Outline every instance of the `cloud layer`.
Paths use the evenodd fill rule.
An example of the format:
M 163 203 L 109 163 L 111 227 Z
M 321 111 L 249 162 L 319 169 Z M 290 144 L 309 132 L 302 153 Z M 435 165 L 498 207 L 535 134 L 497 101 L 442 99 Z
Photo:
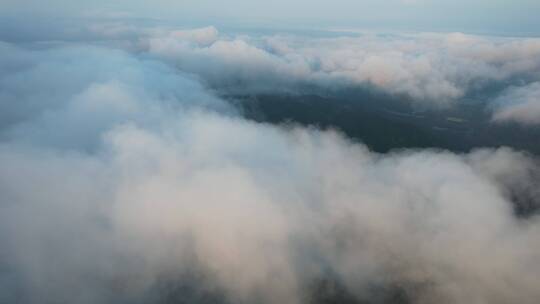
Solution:
M 196 29 L 191 35 L 184 31 L 179 35 L 172 32 L 143 38 L 141 47 L 150 53 L 168 59 L 181 69 L 200 75 L 213 86 L 236 93 L 261 92 L 297 91 L 303 87 L 318 87 L 328 89 L 359 87 L 372 87 L 385 93 L 405 97 L 420 105 L 437 108 L 447 106 L 462 98 L 494 86 L 506 86 L 508 82 L 539 80 L 540 39 L 480 37 L 458 33 L 448 34 L 414 34 L 380 35 L 368 33 L 330 38 L 324 38 L 284 35 L 258 36 L 217 36 L 215 28 Z M 197 39 L 205 39 L 203 44 Z
M 157 60 L 112 49 L 89 47 L 62 47 L 43 50 L 29 50 L 3 43 L 0 64 L 0 122 L 0 302 L 39 303 L 136 303 L 167 301 L 167 296 L 193 297 L 192 302 L 207 303 L 212 295 L 236 303 L 309 303 L 314 281 L 334 280 L 359 299 L 377 301 L 381 290 L 398 289 L 412 303 L 536 303 L 539 297 L 540 220 L 535 215 L 519 219 L 515 214 L 516 193 L 534 203 L 540 199 L 537 189 L 538 159 L 506 148 L 480 150 L 462 155 L 433 150 L 396 152 L 384 155 L 373 153 L 360 143 L 353 143 L 335 131 L 263 124 L 244 120 L 233 108 L 191 77 Z M 379 38 L 345 38 L 329 41 L 346 45 L 364 39 L 371 55 L 358 50 L 340 57 L 337 49 L 319 49 L 298 46 L 284 38 L 265 42 L 266 49 L 238 39 L 218 39 L 212 27 L 192 33 L 175 32 L 163 40 L 149 40 L 149 51 L 175 60 L 176 65 L 211 82 L 227 83 L 229 76 L 257 90 L 257 83 L 273 87 L 283 73 L 302 81 L 340 79 L 356 80 L 342 69 L 345 56 L 353 70 L 367 71 L 366 58 L 381 52 Z M 492 48 L 488 51 L 457 48 L 458 59 L 477 55 L 487 61 L 480 66 L 510 73 L 534 73 L 525 65 L 497 65 L 489 62 L 508 62 L 504 48 L 514 57 L 514 45 Z M 412 58 L 396 54 L 397 62 L 406 75 L 417 68 Z M 537 54 L 534 42 L 517 42 L 519 52 Z M 390 71 L 381 82 L 368 80 L 382 88 L 400 78 Z M 414 78 L 396 93 L 411 93 L 416 84 Z M 419 61 L 438 62 L 437 55 L 419 54 Z M 306 61 L 316 58 L 320 65 L 316 73 Z M 395 45 L 408 55 L 405 41 Z M 441 44 L 439 36 L 424 38 Z

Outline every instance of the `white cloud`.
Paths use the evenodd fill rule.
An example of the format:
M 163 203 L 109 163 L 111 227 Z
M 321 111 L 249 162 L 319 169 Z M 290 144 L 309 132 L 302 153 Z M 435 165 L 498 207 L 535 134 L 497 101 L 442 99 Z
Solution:
M 62 49 L 28 52 L 7 46 L 7 58 L 22 58 L 14 63 L 0 59 L 0 85 L 5 95 L 0 106 L 18 115 L 0 129 L 10 136 L 0 139 L 0 245 L 0 299 L 6 302 L 116 303 L 137 301 L 173 289 L 180 284 L 198 285 L 202 291 L 223 290 L 223 296 L 234 302 L 303 303 L 311 282 L 332 273 L 357 297 L 377 297 L 372 288 L 402 287 L 412 303 L 536 303 L 539 296 L 540 220 L 537 216 L 519 220 L 512 212 L 512 190 L 519 189 L 539 201 L 529 169 L 538 167 L 534 158 L 509 149 L 481 150 L 462 155 L 439 151 L 402 151 L 384 155 L 373 153 L 361 144 L 351 142 L 335 132 L 293 127 L 282 127 L 246 121 L 192 79 L 163 64 L 134 57 L 123 52 L 94 48 Z M 249 63 L 263 70 L 290 67 L 286 60 L 240 40 L 217 41 L 208 47 L 194 50 L 232 66 Z M 171 284 L 159 289 L 164 279 Z
M 511 122 L 526 125 L 540 125 L 540 82 L 536 82 L 525 86 L 509 88 L 500 96 L 494 101 L 494 106 L 493 121 L 500 123 Z
M 540 65 L 540 39 L 480 37 L 458 33 L 446 34 L 416 34 L 380 35 L 364 33 L 356 37 L 314 38 L 295 36 L 246 36 L 234 37 L 220 36 L 216 38 L 212 30 L 212 40 L 216 42 L 202 46 L 187 43 L 191 39 L 159 35 L 148 39 L 145 44 L 149 53 L 169 59 L 182 69 L 199 75 L 215 87 L 239 92 L 260 91 L 274 92 L 291 90 L 302 85 L 313 85 L 329 88 L 370 85 L 389 94 L 410 96 L 414 102 L 434 107 L 447 106 L 472 91 L 481 89 L 487 85 L 507 82 L 515 78 L 537 78 Z

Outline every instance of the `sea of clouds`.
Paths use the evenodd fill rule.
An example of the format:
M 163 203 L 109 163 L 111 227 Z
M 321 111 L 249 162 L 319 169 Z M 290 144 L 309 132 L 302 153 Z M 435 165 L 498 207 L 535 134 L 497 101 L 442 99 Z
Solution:
M 183 71 L 197 75 L 209 86 L 223 93 L 242 95 L 249 94 L 297 94 L 314 92 L 328 94 L 345 89 L 356 88 L 370 89 L 401 98 L 416 107 L 432 109 L 447 109 L 465 100 L 486 104 L 487 111 L 492 113 L 493 122 L 522 124 L 528 126 L 540 124 L 538 85 L 540 81 L 540 38 L 483 36 L 458 33 L 383 33 L 364 31 L 337 31 L 316 35 L 291 34 L 280 32 L 267 34 L 247 33 L 241 34 L 221 33 L 213 26 L 195 29 L 179 29 L 164 27 L 142 27 L 116 22 L 103 22 L 87 26 L 85 30 L 93 35 L 114 41 L 117 47 L 155 57 L 172 65 Z
M 93 24 L 83 31 L 94 33 L 91 41 L 35 41 L 31 43 L 1 42 L 0 55 L 0 303 L 151 303 L 179 301 L 210 304 L 214 293 L 221 302 L 246 303 L 307 303 L 317 280 L 335 280 L 356 298 L 377 301 L 378 290 L 397 287 L 411 303 L 537 303 L 540 298 L 540 220 L 536 214 L 516 217 L 515 205 L 521 201 L 540 202 L 540 165 L 537 157 L 509 148 L 479 149 L 463 155 L 437 150 L 409 150 L 378 154 L 332 130 L 258 123 L 243 118 L 240 110 L 221 98 L 222 94 L 292 93 L 316 87 L 333 90 L 364 85 L 431 107 L 452 107 L 470 93 L 494 85 L 502 89 L 486 102 L 495 123 L 538 124 L 539 120 L 540 39 L 483 37 L 461 34 L 339 35 L 335 37 L 307 37 L 295 35 L 222 35 L 213 27 L 197 29 L 144 28 L 117 23 Z

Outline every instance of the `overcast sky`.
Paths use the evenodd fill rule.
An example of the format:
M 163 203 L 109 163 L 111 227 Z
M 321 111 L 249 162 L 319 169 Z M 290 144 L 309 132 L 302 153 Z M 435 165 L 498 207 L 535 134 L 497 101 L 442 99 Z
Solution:
M 183 1 L 163 0 L 150 1 L 134 0 L 124 0 L 108 1 L 103 0 L 87 1 L 55 0 L 40 1 L 36 0 L 0 0 L 0 17 L 15 16 L 22 18 L 41 16 L 58 17 L 129 17 L 167 19 L 182 23 L 203 23 L 215 25 L 244 25 L 278 27 L 361 27 L 433 31 L 446 30 L 453 31 L 522 34 L 539 33 L 540 21 L 537 14 L 540 10 L 540 0 L 518 0 L 514 1 L 502 0 L 389 0 L 385 1 L 365 0 L 336 0 L 332 1 L 286 0 L 263 1 L 259 0 L 233 0 L 225 1 L 203 0 L 187 0 Z

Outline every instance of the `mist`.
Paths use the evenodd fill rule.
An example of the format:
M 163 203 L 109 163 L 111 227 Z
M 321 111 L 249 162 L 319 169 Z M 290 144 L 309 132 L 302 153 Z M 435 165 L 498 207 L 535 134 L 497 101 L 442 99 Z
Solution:
M 381 304 L 538 303 L 540 298 L 540 117 L 540 50 L 538 1 L 442 1 L 420 0 L 309 2 L 304 0 L 271 2 L 236 0 L 220 3 L 213 1 L 128 1 L 0 0 L 0 303 L 39 304 L 199 304 L 299 304 L 358 303 Z
M 208 74 L 213 65 L 224 82 L 229 74 L 245 77 L 250 92 L 258 82 L 267 85 L 265 60 L 283 60 L 238 40 L 214 42 L 217 32 L 212 27 L 194 32 L 178 31 L 170 35 L 190 43 L 186 59 L 203 52 L 202 59 L 180 63 L 149 54 L 90 44 L 64 44 L 43 48 L 23 47 L 7 43 L 1 44 L 0 75 L 0 302 L 10 303 L 242 303 L 316 303 L 326 296 L 333 298 L 337 288 L 358 301 L 370 303 L 536 303 L 539 297 L 540 220 L 534 211 L 540 199 L 538 188 L 540 165 L 536 156 L 510 148 L 480 149 L 461 154 L 435 149 L 398 150 L 380 155 L 333 129 L 260 123 L 244 118 L 241 110 L 221 97 L 221 89 Z M 259 54 L 254 68 L 249 61 L 245 72 L 227 69 L 221 60 L 250 59 L 252 53 Z M 204 57 L 230 45 L 240 47 L 225 57 Z M 522 202 L 533 206 L 524 217 L 516 211 Z M 525 68 L 517 72 L 536 73 Z

